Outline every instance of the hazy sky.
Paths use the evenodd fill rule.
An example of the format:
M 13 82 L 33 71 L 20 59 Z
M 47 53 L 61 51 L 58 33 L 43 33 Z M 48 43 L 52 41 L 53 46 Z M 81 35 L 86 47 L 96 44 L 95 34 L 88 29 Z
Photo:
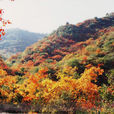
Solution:
M 89 18 L 100 17 L 104 16 L 107 13 L 114 12 L 114 0 L 16 0 L 13 2 L 8 1 L 10 0 L 0 0 L 0 8 L 3 8 L 5 11 L 5 16 L 6 18 L 11 20 L 12 21 L 12 25 L 8 26 L 11 28 L 19 28 L 27 30 L 34 32 L 49 33 L 56 29 L 57 28 L 61 25 L 63 25 L 67 22 L 72 23 L 70 24 L 75 24 Z

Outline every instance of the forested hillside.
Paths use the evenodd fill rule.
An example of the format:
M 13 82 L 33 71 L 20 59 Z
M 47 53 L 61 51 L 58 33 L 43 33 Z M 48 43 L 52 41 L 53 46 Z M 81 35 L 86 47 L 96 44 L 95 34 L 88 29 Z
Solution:
M 24 52 L 17 55 L 11 57 L 9 60 L 10 63 L 15 66 L 22 65 L 22 67 L 26 67 L 28 63 L 34 64 L 33 65 L 33 66 L 37 66 L 41 63 L 46 61 L 49 62 L 53 62 L 54 60 L 59 61 L 66 55 L 76 52 L 79 50 L 80 50 L 88 45 L 90 45 L 83 41 L 91 40 L 95 40 L 101 37 L 105 34 L 110 31 L 113 31 L 114 21 L 114 16 L 113 15 L 109 16 L 101 18 L 97 18 L 89 20 L 87 20 L 81 23 L 76 24 L 78 25 L 67 24 L 63 26 L 61 26 L 55 31 L 47 37 L 46 37 L 42 40 L 36 43 L 31 46 L 26 48 Z M 18 63 L 20 64 L 15 64 Z
M 27 112 L 50 113 L 93 113 L 109 113 L 109 114 L 113 112 L 114 88 L 114 17 L 113 13 L 109 15 L 102 18 L 96 18 L 84 21 L 84 22 L 73 25 L 68 23 L 65 25 L 60 27 L 48 36 L 34 44 L 26 48 L 24 52 L 15 55 L 5 61 L 5 63 L 1 58 L 0 63 L 0 100 L 1 106 L 0 111 L 4 112 L 11 112 L 12 110 L 16 112 Z M 5 107 L 4 103 L 10 107 L 8 108 Z

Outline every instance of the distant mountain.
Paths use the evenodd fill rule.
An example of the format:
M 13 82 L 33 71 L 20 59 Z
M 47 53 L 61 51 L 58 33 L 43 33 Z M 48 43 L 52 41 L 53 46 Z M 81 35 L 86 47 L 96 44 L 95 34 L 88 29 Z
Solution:
M 5 57 L 9 57 L 14 54 L 18 52 L 20 52 L 24 51 L 27 46 L 29 46 L 34 43 L 41 39 L 45 36 L 47 35 L 45 34 L 35 33 L 23 30 L 17 28 L 15 29 L 9 29 L 6 31 L 6 35 L 4 36 L 3 40 L 0 41 L 0 55 L 4 56 Z

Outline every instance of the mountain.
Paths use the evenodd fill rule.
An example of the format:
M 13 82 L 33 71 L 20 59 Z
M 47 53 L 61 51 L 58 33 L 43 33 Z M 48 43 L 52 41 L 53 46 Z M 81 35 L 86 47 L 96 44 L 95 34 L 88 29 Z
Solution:
M 25 50 L 26 47 L 31 45 L 41 39 L 45 36 L 47 35 L 45 34 L 43 34 L 30 32 L 16 28 L 17 29 L 9 29 L 6 31 L 6 35 L 4 36 L 3 40 L 0 41 L 0 54 L 5 57 L 7 58 L 14 54 L 18 53 L 16 52 L 21 52 Z
M 109 114 L 113 113 L 114 89 L 114 15 L 113 13 L 110 15 L 108 15 L 102 18 L 96 18 L 84 21 L 84 22 L 76 24 L 77 25 L 68 24 L 61 26 L 55 31 L 50 34 L 50 35 L 28 47 L 22 52 L 15 55 L 5 61 L 5 62 L 0 58 L 0 105 L 0 111 L 2 112 L 31 113 L 31 111 L 39 113 L 75 113 L 105 113 Z
M 107 16 L 102 18 L 96 18 L 88 20 L 85 21 L 76 25 L 68 24 L 69 23 L 65 24 L 67 25 L 61 26 L 55 31 L 48 36 L 46 37 L 42 40 L 36 43 L 31 46 L 27 47 L 24 52 L 18 55 L 17 57 L 13 56 L 9 59 L 10 63 L 15 64 L 16 64 L 16 61 L 22 65 L 23 67 L 31 61 L 32 63 L 33 61 L 34 66 L 38 66 L 41 63 L 46 61 L 50 61 L 51 62 L 55 60 L 58 61 L 60 61 L 64 56 L 69 54 L 75 52 L 83 47 L 83 45 L 87 46 L 86 42 L 85 44 L 81 43 L 81 41 L 85 41 L 91 38 L 94 40 L 103 35 L 110 27 L 114 26 L 114 17 L 112 14 L 111 16 Z

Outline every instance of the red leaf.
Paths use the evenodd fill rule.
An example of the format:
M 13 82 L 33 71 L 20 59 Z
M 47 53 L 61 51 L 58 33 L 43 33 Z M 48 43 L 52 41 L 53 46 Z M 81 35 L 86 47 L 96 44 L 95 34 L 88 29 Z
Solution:
M 2 32 L 3 37 L 5 34 L 5 32 Z
M 0 16 L 0 21 L 2 21 L 2 18 Z

